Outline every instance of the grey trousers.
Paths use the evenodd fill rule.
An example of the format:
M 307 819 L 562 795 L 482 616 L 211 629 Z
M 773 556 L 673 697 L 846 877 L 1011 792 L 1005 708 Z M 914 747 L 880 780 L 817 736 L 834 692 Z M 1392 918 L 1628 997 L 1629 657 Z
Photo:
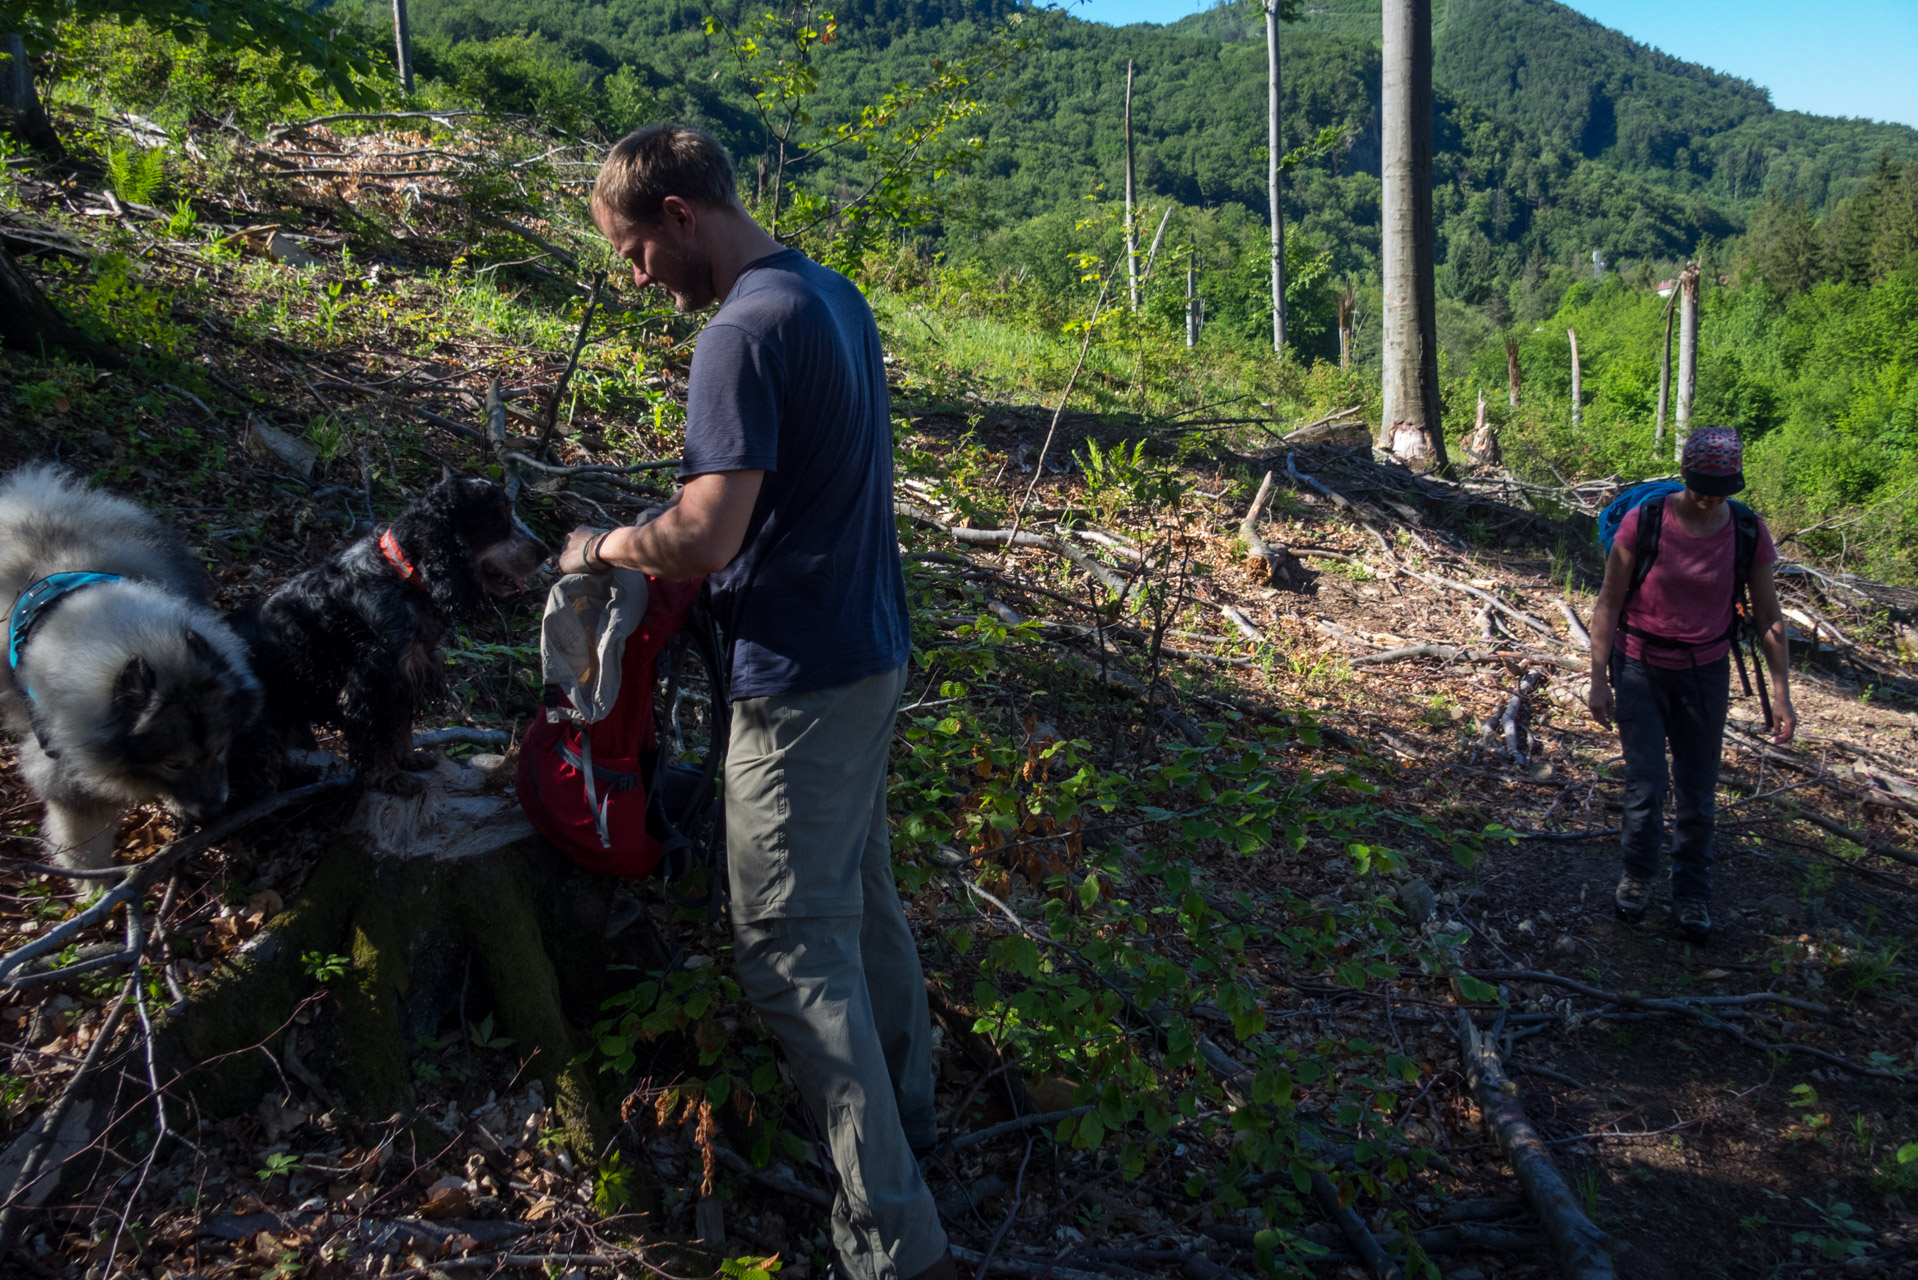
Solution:
M 936 1142 L 929 1017 L 920 960 L 893 881 L 886 810 L 888 754 L 905 669 L 802 695 L 736 700 L 725 773 L 728 864 L 736 964 L 741 987 L 783 1050 L 804 1103 L 827 1138 L 838 1183 L 832 1219 L 841 1270 L 852 1280 L 906 1280 L 942 1260 L 949 1245 L 912 1150 Z

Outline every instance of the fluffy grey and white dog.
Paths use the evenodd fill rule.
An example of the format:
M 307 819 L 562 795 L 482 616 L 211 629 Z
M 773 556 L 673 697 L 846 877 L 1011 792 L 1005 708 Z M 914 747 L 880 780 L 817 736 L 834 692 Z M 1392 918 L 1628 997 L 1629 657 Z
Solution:
M 0 682 L 0 713 L 20 736 L 21 773 L 47 807 L 43 835 L 58 861 L 73 867 L 109 866 L 119 818 L 128 806 L 161 800 L 188 820 L 204 821 L 226 806 L 230 744 L 258 716 L 262 697 L 240 640 L 207 605 L 212 583 L 180 537 L 151 515 L 124 499 L 86 489 L 76 476 L 55 466 L 33 464 L 0 480 L 0 608 L 8 609 L 4 680 Z

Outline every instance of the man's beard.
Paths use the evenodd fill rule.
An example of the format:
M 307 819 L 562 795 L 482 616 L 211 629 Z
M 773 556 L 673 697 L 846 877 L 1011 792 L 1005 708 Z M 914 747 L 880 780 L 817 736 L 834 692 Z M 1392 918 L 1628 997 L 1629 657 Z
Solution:
M 710 305 L 716 296 L 711 260 L 706 256 L 689 252 L 679 254 L 673 280 L 660 282 L 671 298 L 676 311 L 683 314 L 701 310 Z

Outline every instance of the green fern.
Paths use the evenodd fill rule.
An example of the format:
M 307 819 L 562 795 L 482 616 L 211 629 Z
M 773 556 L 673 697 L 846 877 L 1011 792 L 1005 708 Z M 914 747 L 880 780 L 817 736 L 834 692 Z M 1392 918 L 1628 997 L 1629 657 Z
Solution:
M 132 145 L 122 148 L 109 143 L 105 155 L 108 184 L 114 195 L 123 203 L 149 205 L 164 178 L 164 148 L 143 149 Z

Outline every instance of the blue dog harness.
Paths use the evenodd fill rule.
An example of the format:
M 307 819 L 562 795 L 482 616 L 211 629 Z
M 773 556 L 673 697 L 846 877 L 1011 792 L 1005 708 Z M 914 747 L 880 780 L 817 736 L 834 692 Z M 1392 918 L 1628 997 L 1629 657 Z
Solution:
M 9 617 L 9 635 L 7 651 L 8 671 L 30 707 L 34 699 L 31 691 L 19 681 L 18 670 L 25 643 L 34 627 L 54 605 L 70 594 L 91 585 L 122 581 L 121 575 L 88 571 L 74 571 L 51 574 L 31 584 L 16 600 Z

